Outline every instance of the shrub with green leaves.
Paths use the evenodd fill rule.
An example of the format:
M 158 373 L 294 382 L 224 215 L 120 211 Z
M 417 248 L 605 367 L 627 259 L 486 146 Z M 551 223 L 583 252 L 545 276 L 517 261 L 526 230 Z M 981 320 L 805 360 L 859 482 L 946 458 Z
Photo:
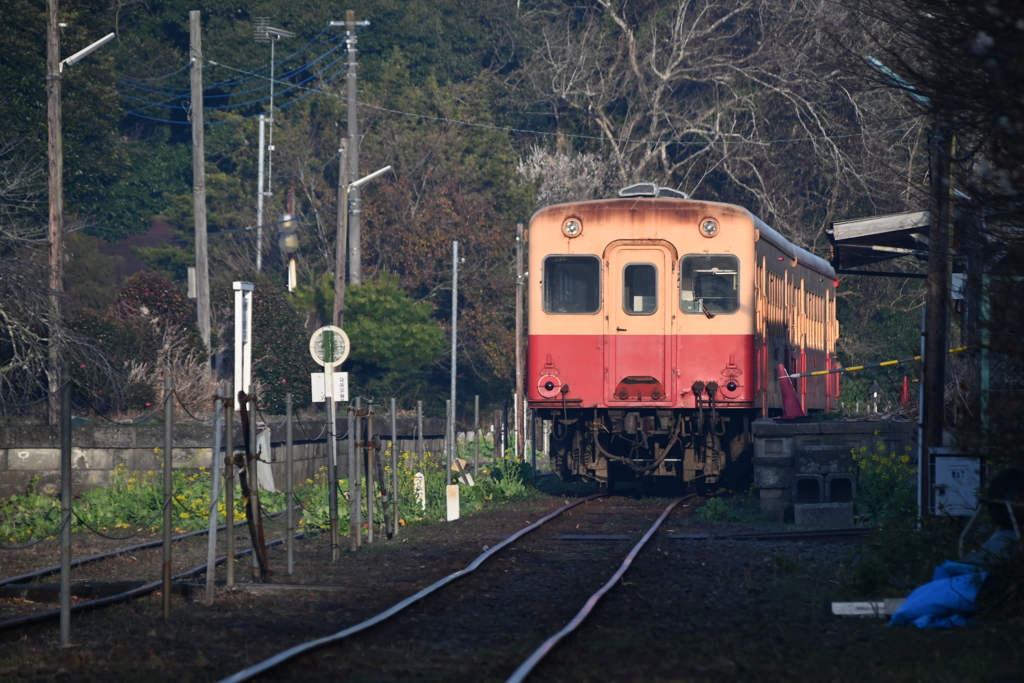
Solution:
M 722 498 L 715 497 L 708 500 L 703 507 L 698 509 L 698 514 L 700 518 L 706 521 L 719 522 L 725 522 L 734 521 L 736 516 L 732 509 L 728 506 Z
M 866 446 L 852 452 L 857 474 L 857 492 L 854 500 L 859 520 L 864 524 L 882 526 L 890 523 L 915 520 L 917 513 L 915 469 L 911 464 L 910 455 L 889 454 L 881 443 L 873 454 Z

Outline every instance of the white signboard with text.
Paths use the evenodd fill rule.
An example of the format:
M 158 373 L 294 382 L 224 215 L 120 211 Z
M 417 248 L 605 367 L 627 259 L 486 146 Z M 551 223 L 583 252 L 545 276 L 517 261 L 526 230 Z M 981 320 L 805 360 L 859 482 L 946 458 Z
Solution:
M 334 388 L 333 395 L 333 400 L 338 401 L 348 401 L 348 372 L 335 372 L 330 374 L 332 375 Z M 311 373 L 312 401 L 318 403 L 327 400 L 325 373 Z

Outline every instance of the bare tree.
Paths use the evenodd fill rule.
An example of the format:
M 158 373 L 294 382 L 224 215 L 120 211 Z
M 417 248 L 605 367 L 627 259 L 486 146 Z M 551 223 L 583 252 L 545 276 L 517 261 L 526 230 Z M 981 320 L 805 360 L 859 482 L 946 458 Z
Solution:
M 582 149 L 603 149 L 621 184 L 650 179 L 702 197 L 741 202 L 803 244 L 823 246 L 822 232 L 830 220 L 859 203 L 862 213 L 901 209 L 907 198 L 906 188 L 896 184 L 914 160 L 920 123 L 911 107 L 889 92 L 863 89 L 849 72 L 837 67 L 824 49 L 833 37 L 826 28 L 843 25 L 847 11 L 833 0 L 799 0 L 785 4 L 766 1 L 680 0 L 643 12 L 626 3 L 598 0 L 596 9 L 575 11 L 554 1 L 535 16 L 537 43 L 525 69 L 525 81 L 535 101 L 550 110 L 560 133 L 583 128 L 600 146 L 576 136 Z M 866 36 L 849 34 L 843 40 L 865 42 Z

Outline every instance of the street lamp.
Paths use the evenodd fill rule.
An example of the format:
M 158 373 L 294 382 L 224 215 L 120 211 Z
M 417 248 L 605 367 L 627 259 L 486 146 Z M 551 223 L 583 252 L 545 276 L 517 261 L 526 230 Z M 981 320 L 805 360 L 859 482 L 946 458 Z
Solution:
M 336 235 L 336 258 L 334 282 L 333 322 L 335 326 L 342 328 L 344 303 L 344 293 L 345 283 L 342 276 L 342 270 L 346 253 L 345 244 L 348 238 L 349 214 L 348 209 L 350 189 L 358 190 L 363 185 L 392 169 L 390 164 L 341 188 L 337 211 L 339 216 L 338 227 Z M 350 265 L 351 269 L 361 267 L 357 261 Z
M 47 73 L 46 84 L 48 111 L 48 157 L 49 217 L 48 228 L 50 308 L 48 351 L 48 421 L 55 426 L 59 408 L 58 390 L 61 360 L 58 333 L 61 323 L 60 299 L 63 292 L 63 198 L 62 177 L 63 171 L 61 95 L 61 75 L 65 65 L 72 66 L 115 37 L 112 33 L 95 42 L 64 60 L 60 60 L 58 9 L 58 0 L 47 0 Z
M 73 65 L 112 39 L 115 34 L 109 34 L 63 61 L 60 60 L 58 9 L 58 0 L 47 0 L 47 73 L 49 204 L 49 222 L 48 229 L 50 280 L 50 297 L 48 353 L 48 417 L 51 427 L 56 425 L 59 399 L 58 394 L 61 363 L 58 330 L 61 325 L 60 297 L 63 291 L 63 252 L 62 248 L 63 214 L 62 179 L 61 74 L 65 65 Z M 69 446 L 61 445 L 61 515 L 62 521 L 60 546 L 61 574 L 59 643 L 63 646 L 70 645 L 70 614 L 71 602 L 70 579 L 71 545 L 71 455 Z M 62 415 L 65 426 L 70 424 L 70 416 Z M 62 411 L 69 411 L 69 403 L 60 407 Z

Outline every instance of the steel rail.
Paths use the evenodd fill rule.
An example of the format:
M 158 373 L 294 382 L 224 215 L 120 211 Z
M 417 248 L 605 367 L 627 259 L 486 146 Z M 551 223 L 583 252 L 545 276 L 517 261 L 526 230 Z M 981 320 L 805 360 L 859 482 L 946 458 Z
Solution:
M 162 579 L 122 593 L 95 600 L 72 605 L 71 611 L 75 612 L 88 610 L 106 606 L 110 604 L 124 601 L 150 593 L 162 587 L 163 583 Z M 60 609 L 0 622 L 0 632 L 6 631 L 29 626 L 60 617 Z M 172 576 L 170 580 L 175 581 L 200 574 L 207 570 L 207 562 Z M 233 558 L 237 559 L 250 553 L 253 549 L 249 548 L 235 553 Z M 267 543 L 267 547 L 283 544 L 286 539 L 282 538 Z M 222 564 L 227 561 L 227 556 L 222 556 L 215 560 L 214 565 Z M 302 538 L 305 534 L 299 533 L 295 538 Z
M 119 556 L 126 553 L 162 546 L 163 542 L 161 539 L 118 549 L 105 553 L 93 555 L 72 560 L 71 567 L 75 568 L 87 564 Z M 43 577 L 60 571 L 60 565 L 55 565 L 31 572 L 11 577 L 0 579 L 0 587 L 15 583 L 22 583 L 27 580 Z M 172 538 L 172 542 L 188 537 L 208 534 L 208 528 L 179 535 Z M 227 526 L 220 526 L 217 531 L 224 531 Z M 244 521 L 235 523 L 234 527 L 245 523 Z
M 871 527 L 854 527 L 850 528 L 828 529 L 801 531 L 761 532 L 738 533 L 713 537 L 717 540 L 795 541 L 837 537 L 838 538 L 855 538 L 869 534 L 875 529 Z
M 131 552 L 162 546 L 164 540 L 160 539 L 118 549 L 104 553 L 89 556 L 72 560 L 70 567 L 75 568 L 87 564 L 119 556 Z M 38 578 L 59 572 L 61 565 L 54 565 L 31 572 L 11 577 L 0 579 L 0 587 L 15 583 L 21 583 L 27 580 Z M 207 528 L 189 532 L 172 537 L 172 543 L 189 537 L 206 535 L 210 532 Z M 276 519 L 286 511 L 282 510 L 277 512 L 264 514 L 269 519 Z M 244 520 L 234 523 L 233 528 L 247 524 Z M 226 524 L 217 528 L 218 533 L 227 529 Z M 295 508 L 300 509 L 301 505 Z
M 248 680 L 297 656 L 343 639 L 372 627 L 380 623 L 445 586 L 471 573 L 497 552 L 520 538 L 559 516 L 566 511 L 591 500 L 608 496 L 606 494 L 595 494 L 567 504 L 535 522 L 514 533 L 479 556 L 466 567 L 443 578 L 384 611 L 364 621 L 336 633 L 297 645 L 259 663 L 223 679 L 218 683 L 237 683 Z
M 567 635 L 573 632 L 583 622 L 603 596 L 618 582 L 631 565 L 636 556 L 658 529 L 675 507 L 684 500 L 693 497 L 692 495 L 676 499 L 670 503 L 637 544 L 632 549 L 613 576 L 596 592 L 589 598 L 583 607 L 565 627 L 545 641 L 528 659 L 524 661 L 508 679 L 506 683 L 521 683 L 544 657 Z

